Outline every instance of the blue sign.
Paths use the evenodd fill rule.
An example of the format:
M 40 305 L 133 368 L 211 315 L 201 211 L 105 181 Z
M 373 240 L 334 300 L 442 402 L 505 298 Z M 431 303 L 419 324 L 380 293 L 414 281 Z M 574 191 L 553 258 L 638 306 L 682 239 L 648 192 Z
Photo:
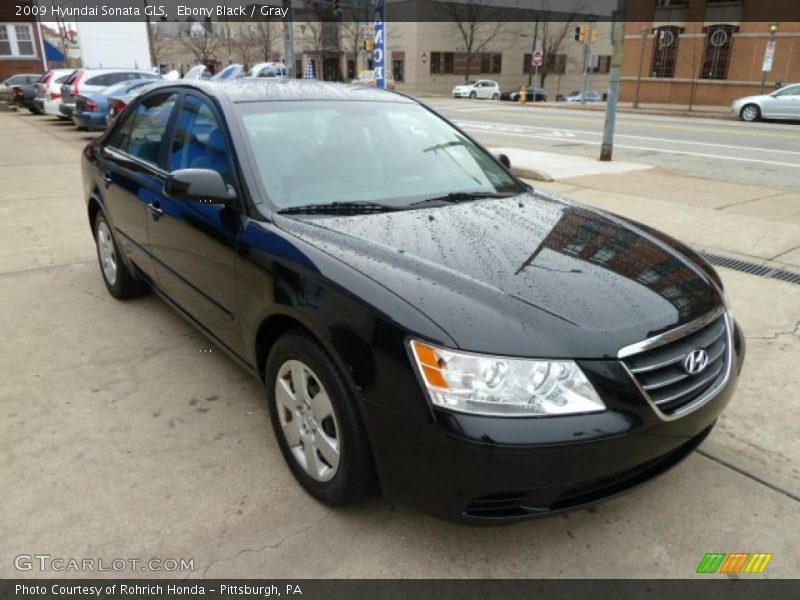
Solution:
M 385 0 L 379 0 L 376 6 L 374 33 L 375 48 L 374 51 L 374 63 L 376 87 L 382 89 L 387 89 L 387 35 L 385 19 Z

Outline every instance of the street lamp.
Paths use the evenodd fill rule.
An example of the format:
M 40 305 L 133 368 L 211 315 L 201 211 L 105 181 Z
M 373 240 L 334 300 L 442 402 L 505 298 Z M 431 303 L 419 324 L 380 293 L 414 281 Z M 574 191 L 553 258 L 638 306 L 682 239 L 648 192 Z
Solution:
M 775 41 L 776 33 L 779 27 L 779 22 L 772 22 L 769 26 L 770 36 L 765 53 L 764 62 L 762 68 L 762 78 L 760 86 L 760 94 L 764 94 L 764 90 L 767 73 L 771 70 L 772 58 L 767 63 L 767 55 L 770 51 L 774 57 L 775 47 Z

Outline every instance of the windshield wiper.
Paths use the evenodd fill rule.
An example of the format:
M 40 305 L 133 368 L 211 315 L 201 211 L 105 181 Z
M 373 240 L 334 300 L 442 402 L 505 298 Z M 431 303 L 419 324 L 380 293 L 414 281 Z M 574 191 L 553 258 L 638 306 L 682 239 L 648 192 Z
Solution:
M 389 212 L 399 210 L 395 207 L 376 203 L 366 202 L 330 202 L 332 203 L 312 204 L 304 205 L 286 208 L 278 211 L 279 214 L 348 214 L 371 213 Z
M 434 197 L 411 203 L 409 206 L 416 206 L 428 204 L 445 203 L 457 203 L 482 199 L 486 199 L 505 198 L 517 195 L 519 193 L 472 192 L 456 192 Z

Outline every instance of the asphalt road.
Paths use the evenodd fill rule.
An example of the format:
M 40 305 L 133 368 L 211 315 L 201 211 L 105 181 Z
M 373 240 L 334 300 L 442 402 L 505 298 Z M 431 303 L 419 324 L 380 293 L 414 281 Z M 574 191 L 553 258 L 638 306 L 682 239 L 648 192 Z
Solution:
M 744 184 L 796 189 L 800 174 L 800 122 L 768 122 L 746 123 L 740 121 L 709 118 L 647 115 L 619 113 L 617 119 L 614 159 L 647 164 L 693 176 L 711 178 Z M 485 145 L 509 147 L 598 158 L 600 149 L 605 113 L 601 111 L 584 111 L 536 106 L 524 107 L 506 102 L 425 98 L 425 102 L 456 123 Z

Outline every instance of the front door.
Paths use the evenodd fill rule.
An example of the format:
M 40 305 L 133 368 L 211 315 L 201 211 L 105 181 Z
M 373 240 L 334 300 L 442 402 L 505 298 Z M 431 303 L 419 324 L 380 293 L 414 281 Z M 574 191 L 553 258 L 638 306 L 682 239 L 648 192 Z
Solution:
M 159 200 L 159 214 L 152 214 L 148 227 L 151 252 L 155 261 L 159 288 L 186 313 L 198 322 L 233 352 L 241 354 L 241 336 L 235 312 L 236 294 L 236 243 L 241 224 L 241 212 L 230 207 L 163 196 Z M 183 169 L 210 169 L 219 172 L 228 184 L 236 185 L 223 122 L 207 99 L 193 94 L 184 97 L 175 123 L 173 135 L 167 147 L 166 167 L 168 171 Z
M 166 92 L 148 97 L 128 113 L 123 113 L 123 119 L 104 148 L 98 152 L 97 164 L 103 175 L 102 192 L 104 204 L 122 251 L 135 266 L 150 279 L 155 278 L 155 269 L 148 250 L 148 236 L 147 227 L 151 204 L 158 199 L 163 185 L 165 172 L 160 168 L 161 145 L 178 98 L 178 94 Z

